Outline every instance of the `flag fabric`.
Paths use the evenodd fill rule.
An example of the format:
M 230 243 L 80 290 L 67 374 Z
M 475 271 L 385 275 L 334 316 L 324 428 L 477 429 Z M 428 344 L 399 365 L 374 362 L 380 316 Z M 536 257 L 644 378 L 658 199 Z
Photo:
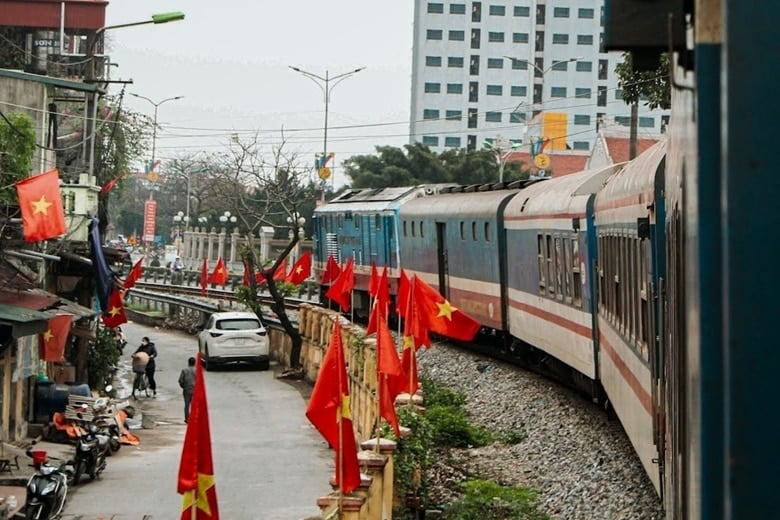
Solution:
M 417 348 L 415 348 L 413 338 L 406 336 L 403 339 L 403 348 L 401 360 L 402 372 L 405 376 L 399 382 L 399 386 L 396 390 L 400 393 L 407 393 L 411 395 L 415 394 L 419 388 L 418 372 L 417 368 L 416 353 Z
M 419 388 L 418 372 L 417 368 L 416 351 L 423 345 L 430 346 L 430 340 L 426 329 L 417 309 L 414 299 L 407 296 L 404 314 L 404 327 L 401 362 L 404 378 L 399 385 L 398 391 L 407 393 L 411 395 L 415 394 Z M 408 283 L 408 294 L 412 293 L 416 279 L 414 276 Z
M 129 272 L 123 284 L 123 288 L 126 290 L 129 289 L 135 285 L 137 280 L 142 276 L 142 264 L 145 257 L 141 257 L 133 266 Z
M 183 445 L 178 475 L 177 492 L 184 496 L 180 520 L 219 520 L 219 515 L 211 445 L 207 399 L 200 352 L 196 358 L 195 381 L 188 422 Z
M 285 280 L 287 271 L 286 272 L 287 257 L 284 257 L 279 264 L 275 271 L 274 270 L 273 279 L 275 281 L 280 281 L 280 282 Z
M 307 251 L 296 261 L 285 280 L 287 282 L 296 285 L 300 284 L 308 278 L 311 274 L 311 252 Z
M 102 187 L 100 191 L 101 194 L 105 194 L 110 192 L 122 178 L 123 176 L 124 175 L 120 175 L 110 180 L 104 185 Z
M 405 379 L 396 349 L 394 341 L 387 324 L 385 314 L 378 312 L 377 339 L 377 371 L 379 394 L 379 415 L 391 425 L 397 437 L 401 436 L 395 408 L 395 398 L 403 388 Z
M 332 333 L 330 343 L 323 360 L 306 411 L 306 416 L 336 453 L 336 484 L 344 494 L 349 493 L 360 485 L 361 479 L 351 415 L 349 387 L 346 371 L 339 319 L 337 317 Z
M 402 268 L 400 272 L 397 295 L 396 310 L 397 314 L 401 317 L 405 317 L 409 298 L 409 292 L 410 282 L 403 268 Z
M 40 357 L 43 361 L 52 362 L 58 362 L 62 360 L 64 356 L 64 352 L 72 322 L 73 315 L 65 313 L 56 315 L 48 320 L 47 330 L 41 334 L 40 343 Z
M 227 270 L 224 262 L 221 256 L 217 260 L 214 270 L 207 280 L 211 283 L 217 285 L 225 286 L 229 278 Z
M 378 287 L 379 283 L 379 277 L 377 269 L 375 262 L 371 261 L 371 268 L 369 281 L 368 288 L 368 292 L 371 297 L 376 297 Z
M 115 287 L 112 291 L 109 297 L 106 310 L 102 314 L 102 320 L 106 327 L 114 328 L 128 321 L 125 313 L 122 294 L 119 289 Z
M 341 270 L 338 264 L 335 260 L 332 255 L 329 255 L 327 261 L 325 270 L 322 277 L 321 283 L 323 284 L 332 282 L 336 280 L 340 274 Z
M 413 297 L 420 310 L 420 314 L 424 319 L 429 331 L 454 339 L 464 341 L 472 340 L 481 327 L 480 323 L 455 307 L 437 291 L 420 278 L 415 279 Z
M 414 275 L 409 282 L 409 293 L 410 297 L 407 300 L 404 322 L 404 335 L 405 341 L 410 341 L 415 350 L 423 346 L 430 347 L 431 345 L 427 325 L 425 318 L 420 312 L 418 301 L 412 296 L 415 291 L 415 287 L 419 279 Z
M 208 263 L 206 258 L 204 257 L 201 270 L 200 283 L 201 290 L 201 294 L 205 295 L 207 293 L 207 289 L 209 281 Z
M 378 280 L 376 284 L 376 296 L 373 303 L 373 308 L 369 318 L 369 322 L 366 330 L 366 334 L 371 334 L 377 331 L 377 327 L 378 323 L 376 317 L 380 315 L 386 319 L 387 315 L 387 311 L 389 304 L 389 290 L 387 274 L 387 267 L 385 266 L 382 275 Z
M 106 312 L 108 309 L 108 299 L 115 286 L 114 280 L 115 274 L 109 267 L 105 258 L 99 233 L 99 222 L 97 218 L 91 216 L 88 234 L 90 249 L 90 256 L 92 263 L 92 267 L 95 277 L 97 297 L 100 305 L 101 311 Z
M 250 270 L 248 264 L 249 263 L 245 260 L 243 263 L 243 270 L 242 285 L 249 287 L 250 285 Z
M 351 306 L 351 297 L 354 286 L 354 259 L 352 256 L 339 276 L 326 292 L 325 296 L 338 303 L 343 312 L 348 312 Z
M 59 184 L 59 177 L 58 170 L 54 169 L 41 174 L 25 178 L 15 183 L 21 212 L 24 238 L 27 242 L 36 242 L 60 236 L 67 231 L 64 211 Z

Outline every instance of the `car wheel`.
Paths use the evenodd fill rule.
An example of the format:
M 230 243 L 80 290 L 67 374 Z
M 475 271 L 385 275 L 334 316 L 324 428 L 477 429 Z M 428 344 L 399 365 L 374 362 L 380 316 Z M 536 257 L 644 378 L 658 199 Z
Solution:
M 258 366 L 259 370 L 261 370 L 266 371 L 270 369 L 270 360 L 259 361 Z
M 207 371 L 213 370 L 212 369 L 214 364 L 210 362 L 207 345 L 204 349 L 202 357 L 203 368 Z

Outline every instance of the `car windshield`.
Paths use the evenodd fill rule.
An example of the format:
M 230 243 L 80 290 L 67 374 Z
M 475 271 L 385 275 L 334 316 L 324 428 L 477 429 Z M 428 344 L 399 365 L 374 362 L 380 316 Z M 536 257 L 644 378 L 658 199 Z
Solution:
M 234 319 L 224 319 L 216 322 L 216 329 L 223 330 L 249 330 L 260 329 L 261 325 L 257 319 L 245 318 L 238 318 Z

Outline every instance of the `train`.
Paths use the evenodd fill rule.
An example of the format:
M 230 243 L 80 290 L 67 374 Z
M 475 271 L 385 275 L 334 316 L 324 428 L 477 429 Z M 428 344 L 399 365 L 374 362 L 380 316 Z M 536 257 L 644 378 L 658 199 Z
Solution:
M 780 4 L 763 5 L 760 17 L 744 2 L 606 0 L 608 48 L 633 51 L 637 68 L 654 62 L 645 58 L 669 51 L 672 115 L 665 137 L 631 161 L 553 178 L 472 186 L 434 185 L 364 190 L 348 189 L 314 211 L 314 271 L 321 273 L 329 255 L 341 262 L 355 258 L 355 313 L 369 313 L 368 283 L 372 265 L 387 266 L 393 295 L 401 272 L 420 277 L 439 290 L 452 304 L 481 322 L 483 334 L 496 338 L 495 347 L 554 372 L 608 405 L 620 421 L 670 518 L 768 518 L 776 516 L 772 489 L 780 458 L 776 434 L 779 419 L 773 382 L 780 367 L 776 327 L 779 288 L 774 260 L 778 247 L 771 234 L 780 220 L 780 182 L 771 155 L 780 103 L 775 93 L 778 39 L 756 37 L 772 33 L 772 14 L 780 14 Z

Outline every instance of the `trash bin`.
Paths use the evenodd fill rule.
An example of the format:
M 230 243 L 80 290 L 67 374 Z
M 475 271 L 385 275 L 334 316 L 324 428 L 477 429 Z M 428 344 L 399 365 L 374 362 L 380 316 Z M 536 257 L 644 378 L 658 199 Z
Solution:
M 143 429 L 154 429 L 156 425 L 157 416 L 153 414 L 143 413 L 142 418 L 141 425 Z
M 44 450 L 32 450 L 31 453 L 33 461 L 33 466 L 39 466 L 45 462 L 47 457 L 47 452 Z

